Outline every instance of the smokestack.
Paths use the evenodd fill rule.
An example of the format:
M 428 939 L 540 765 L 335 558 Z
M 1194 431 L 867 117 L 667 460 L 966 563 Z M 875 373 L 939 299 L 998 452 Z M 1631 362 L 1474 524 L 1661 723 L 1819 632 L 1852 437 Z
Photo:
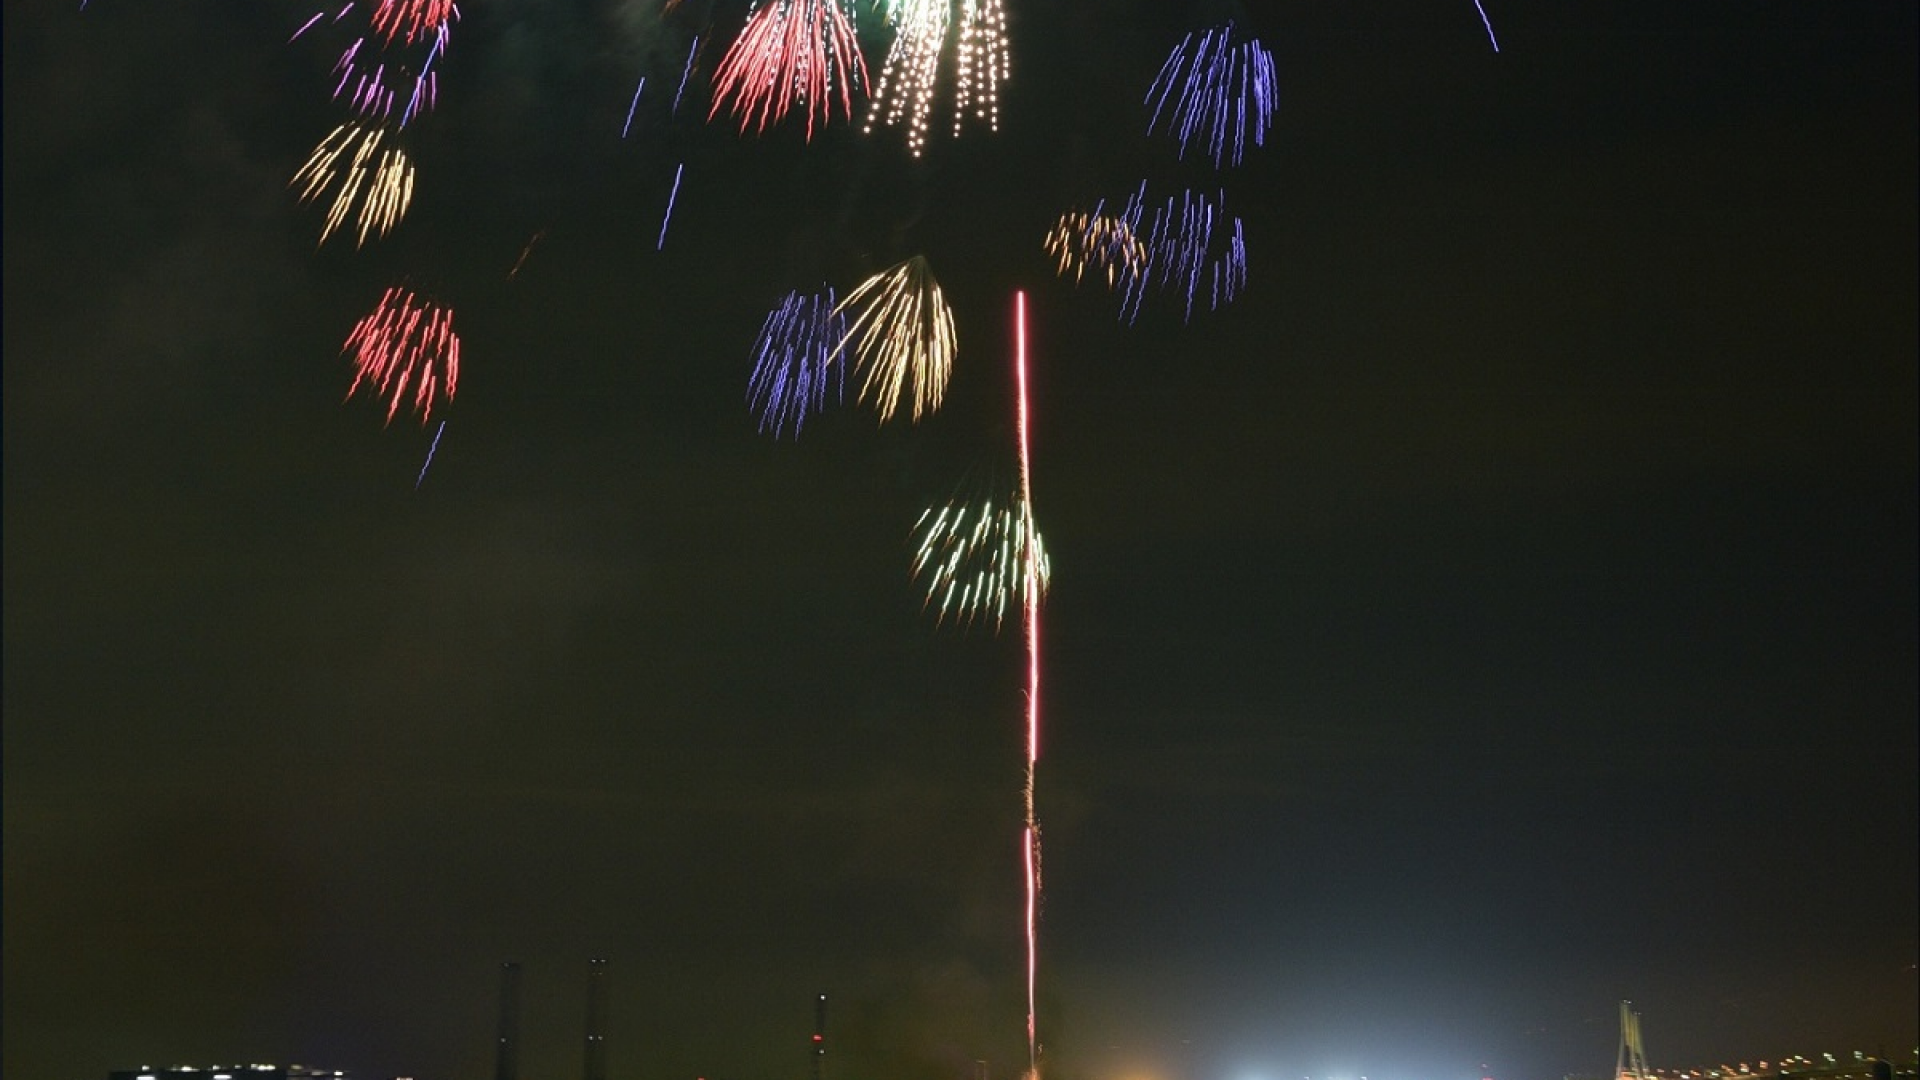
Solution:
M 520 1006 L 520 965 L 515 962 L 504 962 L 501 970 L 502 978 L 496 1052 L 496 1067 L 495 1080 L 519 1080 Z
M 607 987 L 607 961 L 602 958 L 589 961 L 584 1071 L 584 1080 L 607 1080 L 607 1065 L 605 1038 L 608 1008 Z
M 825 1038 L 827 994 L 819 993 L 816 1002 L 814 1033 L 811 1040 L 812 1056 L 812 1080 L 822 1080 L 824 1057 L 826 1050 Z

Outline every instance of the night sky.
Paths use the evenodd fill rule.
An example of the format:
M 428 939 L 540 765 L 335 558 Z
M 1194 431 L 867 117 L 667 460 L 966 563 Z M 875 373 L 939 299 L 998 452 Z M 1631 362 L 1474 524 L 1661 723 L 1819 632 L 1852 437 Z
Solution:
M 1620 999 L 1639 1009 L 1653 1065 L 1692 1066 L 1813 1051 L 1914 1053 L 1920 896 L 1916 145 L 1920 19 L 1908 2 L 1489 3 L 1497 54 L 1470 0 L 1225 5 L 1008 1 L 1013 67 L 998 134 L 936 135 L 913 163 L 898 132 L 838 121 L 806 145 L 792 122 L 757 138 L 704 122 L 709 75 L 743 2 L 470 0 L 452 34 L 437 111 L 408 131 L 419 182 L 410 216 L 384 241 L 329 240 L 287 182 L 337 119 L 324 44 L 286 41 L 310 7 L 187 0 L 20 1 L 5 13 L 4 1074 L 17 1080 L 87 1080 L 140 1064 L 288 1061 L 437 1080 L 491 1077 L 500 963 L 523 964 L 528 1080 L 579 1076 L 588 959 L 610 960 L 612 1074 L 622 1080 L 801 1080 L 817 993 L 829 993 L 829 1080 L 1013 1079 L 1026 1064 L 1020 853 L 1024 662 L 1020 633 L 935 625 L 909 575 L 910 528 L 924 506 L 1003 482 L 1013 464 L 1012 298 L 1031 302 L 1034 504 L 1049 547 L 1038 802 L 1045 850 L 1039 1017 L 1046 1073 L 1061 1080 L 1546 1080 L 1612 1068 Z M 759 433 L 744 397 L 760 320 L 790 289 L 837 288 L 920 253 L 955 306 L 960 346 L 946 406 L 916 427 L 846 402 L 784 441 Z M 1248 236 L 1246 296 L 1188 321 L 1163 297 L 1129 327 L 1104 289 L 1057 278 L 1039 243 L 1060 212 L 1126 196 L 1142 181 L 1223 194 Z M 1145 89 L 1180 37 L 1231 17 L 1275 54 L 1281 99 L 1266 145 L 1222 171 L 1146 131 Z M 464 368 L 436 458 L 415 490 L 434 427 L 347 393 L 346 333 L 389 285 L 406 281 L 454 305 Z M 677 118 L 669 99 L 693 32 L 711 35 Z M 886 36 L 862 4 L 863 40 L 876 69 Z M 655 244 L 678 165 L 685 171 L 662 251 Z M 630 138 L 620 131 L 640 75 L 649 78 Z

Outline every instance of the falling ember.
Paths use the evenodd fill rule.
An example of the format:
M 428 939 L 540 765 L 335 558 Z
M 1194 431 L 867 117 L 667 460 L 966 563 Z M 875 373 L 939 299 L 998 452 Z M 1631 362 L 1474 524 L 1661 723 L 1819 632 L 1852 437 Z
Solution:
M 655 250 L 663 250 L 665 238 L 684 169 L 684 163 L 679 163 L 676 168 L 676 172 L 664 214 Z
M 645 77 L 641 76 L 632 99 L 621 134 L 622 139 L 628 137 L 641 94 L 645 85 Z
M 1036 1006 L 1037 954 L 1037 910 L 1041 880 L 1040 835 L 1035 806 L 1035 777 L 1039 753 L 1040 597 L 1043 586 L 1043 561 L 1037 534 L 1033 532 L 1026 341 L 1026 292 L 1015 292 L 1017 415 L 1021 496 L 1028 535 L 1023 546 L 1023 592 L 1027 650 L 1026 723 L 1027 728 L 1024 797 L 1023 866 L 1026 893 L 1025 916 L 1027 1002 L 1028 1077 L 1037 1080 L 1039 1071 Z
M 319 241 L 322 245 L 357 206 L 358 245 L 363 244 L 371 231 L 383 236 L 403 218 L 411 202 L 414 172 L 412 164 L 400 145 L 383 146 L 388 136 L 385 128 L 349 122 L 341 125 L 320 142 L 289 185 L 301 187 L 299 201 L 312 201 L 332 187 L 334 196 Z
M 403 402 L 410 401 L 423 425 L 430 419 L 436 400 L 449 403 L 456 393 L 459 369 L 459 338 L 452 328 L 452 309 L 418 298 L 408 290 L 389 286 L 374 310 L 355 326 L 343 345 L 343 351 L 351 352 L 357 373 L 345 396 L 350 399 L 365 383 L 373 394 L 387 401 L 386 420 L 390 424 Z
M 1500 52 L 1499 45 L 1483 3 L 1479 0 L 1474 0 L 1476 9 L 1480 15 L 1493 51 L 1496 53 Z
M 864 404 L 871 396 L 883 422 L 893 416 L 909 381 L 913 384 L 912 418 L 916 422 L 939 407 L 949 378 L 956 345 L 953 317 L 924 257 L 916 256 L 866 280 L 836 307 L 836 313 L 859 308 L 836 352 L 843 354 L 850 345 L 864 374 L 859 398 Z
M 427 452 L 426 457 L 417 477 L 415 487 L 417 491 L 420 487 L 431 464 L 442 434 L 446 425 L 446 421 L 442 420 L 434 435 Z

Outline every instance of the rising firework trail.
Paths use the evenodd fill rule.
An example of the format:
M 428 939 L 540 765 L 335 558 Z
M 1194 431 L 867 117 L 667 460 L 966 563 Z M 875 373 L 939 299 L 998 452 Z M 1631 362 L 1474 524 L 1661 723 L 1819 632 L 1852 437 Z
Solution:
M 1026 760 L 1024 792 L 1023 868 L 1026 894 L 1025 913 L 1027 1014 L 1026 1030 L 1029 1053 L 1029 1080 L 1039 1080 L 1036 1004 L 1037 959 L 1037 913 L 1041 879 L 1040 834 L 1035 805 L 1035 781 L 1039 751 L 1040 709 L 1040 600 L 1043 584 L 1043 565 L 1038 536 L 1033 530 L 1029 429 L 1029 399 L 1027 373 L 1026 292 L 1015 292 L 1015 357 L 1020 484 L 1027 536 L 1023 549 L 1023 601 L 1027 651 L 1026 707 Z

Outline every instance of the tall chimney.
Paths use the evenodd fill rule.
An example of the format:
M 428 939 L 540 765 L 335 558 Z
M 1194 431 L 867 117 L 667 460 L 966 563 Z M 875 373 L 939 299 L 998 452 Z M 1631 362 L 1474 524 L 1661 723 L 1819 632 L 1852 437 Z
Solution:
M 602 958 L 589 961 L 584 1067 L 584 1080 L 607 1080 L 607 1061 L 605 1039 L 608 1009 L 607 986 L 607 961 Z
M 519 1080 L 521 968 L 517 962 L 504 962 L 501 969 L 502 979 L 497 1039 L 495 1080 Z

